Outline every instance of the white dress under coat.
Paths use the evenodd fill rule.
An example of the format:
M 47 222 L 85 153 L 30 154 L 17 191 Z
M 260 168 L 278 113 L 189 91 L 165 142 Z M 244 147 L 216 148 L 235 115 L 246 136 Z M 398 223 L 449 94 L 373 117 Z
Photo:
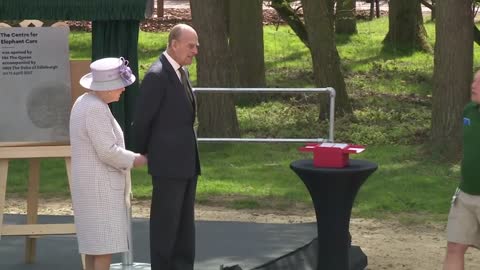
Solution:
M 85 93 L 77 99 L 72 108 L 70 119 L 70 139 L 72 154 L 72 181 L 71 190 L 75 224 L 80 253 L 92 255 L 108 254 L 128 251 L 127 229 L 128 229 L 127 206 L 131 187 L 129 171 L 133 165 L 135 153 L 125 149 L 123 133 L 119 125 L 113 116 L 107 104 L 93 93 Z

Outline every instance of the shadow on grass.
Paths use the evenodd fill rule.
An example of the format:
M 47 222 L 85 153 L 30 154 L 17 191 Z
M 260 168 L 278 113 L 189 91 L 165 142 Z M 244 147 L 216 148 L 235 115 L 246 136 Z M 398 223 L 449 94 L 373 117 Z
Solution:
M 336 34 L 336 44 L 339 45 L 345 45 L 351 42 L 352 40 L 352 36 L 356 34 Z
M 395 56 L 396 57 L 409 57 L 418 52 L 425 52 L 418 46 L 413 46 L 410 44 L 403 44 L 399 45 L 395 44 L 387 43 L 384 42 L 381 51 L 382 54 Z
M 291 53 L 283 55 L 283 57 L 281 57 L 275 58 L 275 61 L 269 61 L 265 63 L 266 69 L 266 70 L 275 68 L 276 65 L 278 65 L 278 63 L 295 61 L 301 58 L 304 54 L 304 52 L 291 52 Z

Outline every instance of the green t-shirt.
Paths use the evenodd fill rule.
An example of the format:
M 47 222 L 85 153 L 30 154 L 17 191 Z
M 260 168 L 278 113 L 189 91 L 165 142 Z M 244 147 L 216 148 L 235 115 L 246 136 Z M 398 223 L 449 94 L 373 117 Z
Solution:
M 464 192 L 473 195 L 480 195 L 480 108 L 478 104 L 471 102 L 465 106 L 463 116 L 463 156 L 461 170 L 462 180 L 461 178 L 460 189 Z

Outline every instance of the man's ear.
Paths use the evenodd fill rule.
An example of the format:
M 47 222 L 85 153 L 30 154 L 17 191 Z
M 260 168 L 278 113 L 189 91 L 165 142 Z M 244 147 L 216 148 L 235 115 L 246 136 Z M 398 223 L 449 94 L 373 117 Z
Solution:
M 171 41 L 171 45 L 172 49 L 176 49 L 177 45 L 178 45 L 178 41 L 174 39 Z

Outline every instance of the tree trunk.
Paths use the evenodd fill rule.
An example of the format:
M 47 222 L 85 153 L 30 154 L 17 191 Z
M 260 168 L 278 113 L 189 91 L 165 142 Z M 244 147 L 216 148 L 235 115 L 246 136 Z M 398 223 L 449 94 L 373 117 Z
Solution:
M 462 119 L 463 106 L 469 101 L 470 93 L 470 86 L 472 79 L 473 55 L 473 33 L 472 29 L 473 25 L 471 11 L 471 0 L 443 0 L 436 3 L 436 39 L 434 65 L 434 74 L 433 79 L 434 83 L 432 105 L 432 145 L 446 157 L 451 158 L 458 158 L 461 149 Z
M 480 45 L 480 31 L 474 23 L 473 26 L 473 36 L 474 42 L 478 45 Z
M 340 64 L 340 59 L 336 48 L 335 39 L 335 35 L 333 27 L 333 0 L 302 0 L 304 12 L 306 28 L 308 34 L 311 51 L 315 84 L 318 87 L 333 87 L 336 91 L 336 112 L 340 114 L 348 113 L 352 113 L 352 108 L 346 90 L 346 88 Z M 329 99 L 324 94 L 320 106 L 320 115 L 321 119 L 325 119 L 328 114 L 328 108 L 325 101 Z
M 164 16 L 164 0 L 156 0 L 157 6 L 157 17 L 159 17 L 159 18 Z
M 396 50 L 398 49 L 410 51 L 415 50 L 420 50 L 428 52 L 432 51 L 431 47 L 426 40 L 426 32 L 423 23 L 423 18 L 421 10 L 421 3 L 417 0 L 389 0 L 389 31 L 384 40 L 384 49 L 392 49 Z
M 290 27 L 296 34 L 305 45 L 308 49 L 310 46 L 309 44 L 307 31 L 304 24 L 296 12 L 292 8 L 287 0 L 271 0 L 271 6 L 276 10 L 278 14 Z
M 373 20 L 374 16 L 375 1 L 373 0 L 371 0 L 370 3 L 370 17 L 369 15 L 370 20 Z
M 263 25 L 262 0 L 229 0 L 229 30 L 230 38 L 229 43 L 232 56 L 233 70 L 233 87 L 265 87 L 265 70 L 264 57 L 263 34 Z
M 432 0 L 431 18 L 431 21 L 435 21 L 436 17 L 436 0 Z
M 197 83 L 199 87 L 231 87 L 231 57 L 228 45 L 227 27 L 226 18 L 226 2 L 223 0 L 191 0 L 190 2 L 192 17 L 192 22 L 198 34 L 200 43 L 199 52 L 197 56 Z M 198 94 L 198 135 L 201 137 L 239 137 L 239 129 L 234 102 L 232 94 Z
M 435 6 L 435 0 L 431 0 L 431 3 L 430 3 L 426 0 L 420 0 L 421 4 L 430 9 L 431 11 L 431 21 L 434 21 L 435 17 L 435 9 L 434 4 Z
M 336 33 L 341 34 L 353 34 L 357 33 L 356 16 L 355 18 L 356 8 L 356 0 L 337 0 L 336 12 L 335 21 L 335 29 Z

